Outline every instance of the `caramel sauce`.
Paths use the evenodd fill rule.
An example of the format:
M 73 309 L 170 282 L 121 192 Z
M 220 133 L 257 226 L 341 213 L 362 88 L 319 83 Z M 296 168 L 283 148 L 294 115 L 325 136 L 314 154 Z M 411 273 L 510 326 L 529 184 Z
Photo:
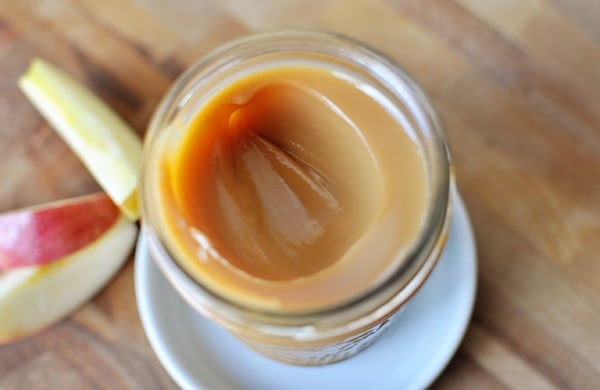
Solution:
M 257 71 L 236 80 L 210 97 L 175 139 L 169 142 L 161 164 L 162 180 L 159 190 L 171 248 L 183 267 L 202 283 L 224 296 L 260 307 L 279 307 L 288 310 L 306 310 L 325 307 L 348 300 L 373 286 L 399 265 L 421 227 L 427 193 L 425 169 L 418 144 L 400 124 L 397 117 L 356 80 L 347 79 L 330 70 L 298 65 Z

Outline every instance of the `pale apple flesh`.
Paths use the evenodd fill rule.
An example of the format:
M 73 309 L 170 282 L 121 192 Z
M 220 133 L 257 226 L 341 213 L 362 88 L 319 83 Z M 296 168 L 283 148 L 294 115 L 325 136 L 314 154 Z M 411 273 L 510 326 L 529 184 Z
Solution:
M 95 179 L 121 210 L 126 217 L 133 221 L 137 220 L 139 216 L 137 197 L 137 190 L 139 175 L 138 171 L 142 150 L 141 139 L 130 126 L 99 98 L 72 77 L 42 59 L 34 58 L 25 74 L 20 77 L 18 84 L 25 95 L 77 155 Z
M 120 212 L 114 212 L 114 205 L 104 201 L 104 194 L 78 198 L 33 209 L 36 214 L 49 213 L 55 217 L 49 219 L 59 233 L 67 235 L 57 242 L 67 242 L 68 249 L 53 247 L 46 242 L 47 238 L 43 238 L 44 243 L 36 248 L 38 259 L 48 259 L 54 256 L 44 253 L 41 249 L 46 248 L 54 254 L 60 254 L 60 258 L 44 264 L 14 268 L 0 273 L 0 344 L 18 339 L 48 326 L 61 319 L 96 294 L 114 275 L 128 258 L 135 243 L 138 229 L 136 224 L 127 220 Z M 26 245 L 22 250 L 4 252 L 4 256 L 16 256 L 8 262 L 14 265 L 23 260 L 27 253 Z M 4 233 L 13 234 L 13 241 L 20 242 L 18 235 L 24 230 L 16 223 L 14 233 L 5 227 Z M 98 223 L 87 213 L 98 215 L 102 221 Z M 86 220 L 90 223 L 85 227 L 78 219 Z M 65 209 L 64 214 L 52 209 Z M 70 229 L 69 224 L 75 224 L 76 228 Z M 83 241 L 71 242 L 79 239 Z
M 72 253 L 84 247 L 95 240 L 109 228 L 117 219 L 120 213 L 118 209 L 105 194 L 96 194 L 80 198 L 76 201 L 64 201 L 33 208 L 19 210 L 0 215 L 0 271 L 18 267 L 24 267 L 49 263 Z

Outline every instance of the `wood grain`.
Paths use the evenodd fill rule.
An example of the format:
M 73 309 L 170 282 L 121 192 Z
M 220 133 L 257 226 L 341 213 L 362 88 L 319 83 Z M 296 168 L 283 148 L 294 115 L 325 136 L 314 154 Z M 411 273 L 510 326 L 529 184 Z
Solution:
M 430 95 L 445 124 L 451 145 L 460 190 L 470 211 L 478 242 L 480 281 L 474 317 L 461 348 L 434 386 L 438 388 L 555 388 L 600 389 L 600 22 L 600 3 L 596 0 L 327 0 L 323 1 L 159 0 L 0 0 L 0 211 L 91 192 L 99 189 L 80 163 L 17 90 L 16 81 L 32 56 L 43 56 L 68 71 L 101 96 L 143 134 L 152 111 L 172 80 L 197 58 L 220 43 L 249 32 L 294 27 L 332 30 L 358 37 L 385 52 L 407 69 Z M 132 260 L 100 294 L 66 320 L 26 340 L 0 348 L 0 389 L 93 388 L 175 388 L 149 347 L 139 321 L 133 290 L 133 264 Z

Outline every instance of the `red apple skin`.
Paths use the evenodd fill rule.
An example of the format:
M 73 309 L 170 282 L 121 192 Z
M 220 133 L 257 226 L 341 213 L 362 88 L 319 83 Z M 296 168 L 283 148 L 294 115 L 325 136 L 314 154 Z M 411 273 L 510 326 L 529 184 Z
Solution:
M 0 272 L 16 268 L 47 264 L 64 257 L 84 247 L 99 238 L 110 226 L 116 222 L 120 212 L 105 193 L 99 193 L 11 212 L 0 215 Z

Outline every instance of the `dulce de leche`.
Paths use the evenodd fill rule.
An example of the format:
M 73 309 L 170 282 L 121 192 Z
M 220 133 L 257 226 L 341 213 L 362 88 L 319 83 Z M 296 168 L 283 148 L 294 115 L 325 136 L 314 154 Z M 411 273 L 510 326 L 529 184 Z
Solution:
M 291 64 L 248 72 L 217 91 L 202 104 L 191 119 L 166 146 L 160 162 L 160 183 L 158 189 L 167 247 L 182 268 L 208 290 L 232 302 L 270 311 L 299 312 L 327 309 L 350 301 L 368 292 L 401 266 L 423 226 L 428 188 L 425 164 L 419 142 L 403 123 L 401 115 L 386 103 L 386 97 L 356 79 L 335 70 L 305 64 Z

